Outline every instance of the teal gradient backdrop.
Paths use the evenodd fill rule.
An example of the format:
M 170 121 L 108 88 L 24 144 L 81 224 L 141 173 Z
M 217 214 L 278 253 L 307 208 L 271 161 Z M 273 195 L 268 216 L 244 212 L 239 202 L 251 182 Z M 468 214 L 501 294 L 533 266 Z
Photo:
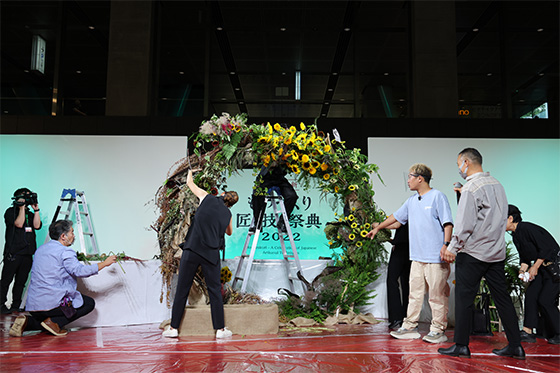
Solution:
M 455 182 L 464 182 L 459 175 L 456 162 L 458 153 L 466 147 L 473 147 L 479 150 L 483 157 L 483 169 L 498 179 L 505 188 L 509 203 L 517 205 L 522 212 L 523 219 L 545 227 L 560 242 L 560 139 L 471 139 L 449 138 L 436 139 L 420 138 L 369 138 L 368 143 L 368 154 L 370 162 L 378 163 L 385 185 L 373 178 L 376 201 L 388 214 L 394 212 L 411 194 L 406 185 L 406 176 L 411 165 L 418 162 L 427 164 L 433 171 L 431 186 L 445 193 L 450 203 L 454 218 L 456 213 L 456 197 L 452 187 Z M 506 241 L 511 241 L 510 237 L 506 235 Z

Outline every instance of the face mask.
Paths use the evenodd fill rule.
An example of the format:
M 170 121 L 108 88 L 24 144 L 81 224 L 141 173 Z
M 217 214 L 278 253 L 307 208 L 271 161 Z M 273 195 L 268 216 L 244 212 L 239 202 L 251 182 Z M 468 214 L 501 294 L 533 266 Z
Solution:
M 468 166 L 466 167 L 464 171 L 461 171 L 462 168 L 465 163 L 465 161 L 464 159 L 460 167 L 459 168 L 459 172 L 460 176 L 464 179 L 468 178 L 467 177 Z

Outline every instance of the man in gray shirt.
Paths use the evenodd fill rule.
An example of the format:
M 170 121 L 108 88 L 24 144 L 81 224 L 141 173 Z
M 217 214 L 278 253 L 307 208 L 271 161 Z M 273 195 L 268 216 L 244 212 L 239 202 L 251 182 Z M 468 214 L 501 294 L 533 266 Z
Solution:
M 503 186 L 487 172 L 483 172 L 481 155 L 475 148 L 466 148 L 458 154 L 457 163 L 460 175 L 468 181 L 462 188 L 457 213 L 455 229 L 449 246 L 441 250 L 441 258 L 450 263 L 456 260 L 455 329 L 454 346 L 437 349 L 440 354 L 463 357 L 470 357 L 470 351 L 468 347 L 471 328 L 473 303 L 483 276 L 486 280 L 502 321 L 509 344 L 501 349 L 495 349 L 491 352 L 497 355 L 525 359 L 525 353 L 521 344 L 517 315 L 508 292 L 504 268 L 506 255 L 505 234 L 507 220 L 508 204 Z

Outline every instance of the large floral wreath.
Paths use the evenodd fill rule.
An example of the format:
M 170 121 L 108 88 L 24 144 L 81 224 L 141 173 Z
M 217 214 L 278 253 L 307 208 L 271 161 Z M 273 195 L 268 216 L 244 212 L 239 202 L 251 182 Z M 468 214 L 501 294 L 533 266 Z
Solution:
M 324 314 L 332 313 L 336 307 L 346 310 L 366 303 L 373 296 L 363 288 L 378 277 L 377 269 L 385 260 L 385 251 L 381 243 L 389 238 L 386 234 L 377 235 L 374 240 L 364 238 L 373 223 L 381 221 L 386 217 L 373 201 L 374 192 L 370 183 L 370 175 L 378 173 L 378 166 L 367 163 L 367 157 L 357 149 L 347 149 L 338 136 L 332 139 L 317 128 L 316 124 L 308 125 L 301 123 L 296 127 L 277 124 L 247 124 L 246 114 L 232 116 L 224 112 L 220 117 L 214 115 L 210 120 L 203 122 L 198 132 L 192 136 L 194 147 L 190 155 L 179 161 L 172 168 L 166 181 L 158 191 L 156 201 L 161 213 L 154 227 L 158 234 L 162 264 L 161 268 L 169 299 L 172 276 L 177 271 L 180 251 L 179 245 L 183 240 L 199 202 L 186 186 L 186 175 L 189 167 L 202 169 L 195 176 L 195 183 L 213 194 L 226 189 L 227 176 L 240 169 L 253 168 L 256 174 L 263 166 L 280 166 L 295 174 L 304 188 L 317 187 L 335 212 L 334 220 L 326 225 L 325 232 L 330 246 L 333 250 L 333 258 L 339 271 L 328 276 L 334 276 L 337 289 L 324 285 L 330 281 L 316 282 L 308 286 L 316 307 Z M 331 292 L 331 299 L 323 299 L 320 293 Z

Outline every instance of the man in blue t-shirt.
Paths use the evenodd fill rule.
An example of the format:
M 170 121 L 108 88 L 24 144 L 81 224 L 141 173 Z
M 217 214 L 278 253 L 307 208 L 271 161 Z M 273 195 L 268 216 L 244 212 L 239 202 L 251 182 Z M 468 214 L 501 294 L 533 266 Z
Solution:
M 424 341 L 435 343 L 446 342 L 447 338 L 444 333 L 447 326 L 447 321 L 449 286 L 447 282 L 450 272 L 450 265 L 441 259 L 440 251 L 448 246 L 451 239 L 453 224 L 451 210 L 446 196 L 441 192 L 430 187 L 429 183 L 433 173 L 430 168 L 423 164 L 415 164 L 410 167 L 408 178 L 408 185 L 410 190 L 418 192 L 409 198 L 398 210 L 384 221 L 376 226 L 368 233 L 367 237 L 373 238 L 379 230 L 386 228 L 395 229 L 408 222 L 409 229 L 410 255 L 411 260 L 409 302 L 406 317 L 401 328 L 389 334 L 398 339 L 416 339 L 421 337 L 417 329 L 418 322 L 425 294 L 429 291 L 429 302 L 432 312 L 432 319 L 429 334 L 423 337 Z

